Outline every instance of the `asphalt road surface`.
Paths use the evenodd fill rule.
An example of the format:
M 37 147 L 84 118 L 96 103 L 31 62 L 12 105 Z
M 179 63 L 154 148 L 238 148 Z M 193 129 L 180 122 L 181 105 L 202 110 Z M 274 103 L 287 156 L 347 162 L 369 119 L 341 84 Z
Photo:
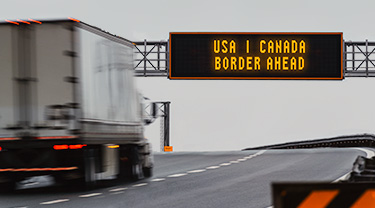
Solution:
M 350 148 L 346 149 L 328 149 L 302 150 L 274 150 L 260 151 L 214 152 L 204 153 L 200 152 L 155 154 L 155 163 L 154 176 L 137 182 L 123 181 L 107 181 L 100 184 L 95 188 L 89 191 L 78 190 L 73 187 L 56 186 L 48 177 L 33 178 L 19 185 L 19 189 L 11 193 L 0 193 L 0 207 L 22 207 L 26 208 L 37 207 L 49 207 L 102 208 L 106 207 L 146 208 L 150 207 L 155 208 L 193 208 L 197 207 L 230 208 L 242 207 L 257 208 L 266 208 L 271 206 L 271 182 L 310 181 L 324 181 L 331 182 L 343 176 L 349 172 L 356 157 L 360 155 L 371 157 L 375 153 L 369 149 Z

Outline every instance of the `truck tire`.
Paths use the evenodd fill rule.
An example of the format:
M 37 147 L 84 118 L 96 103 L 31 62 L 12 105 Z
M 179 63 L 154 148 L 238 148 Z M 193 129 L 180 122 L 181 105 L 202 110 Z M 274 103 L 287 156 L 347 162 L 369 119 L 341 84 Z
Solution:
M 153 168 L 151 167 L 146 167 L 142 169 L 144 170 L 143 171 L 144 177 L 148 177 L 146 178 L 151 177 L 152 177 L 153 173 Z
M 129 150 L 129 161 L 131 165 L 131 178 L 134 180 L 139 180 L 144 178 L 142 163 L 141 158 L 139 152 L 138 146 L 131 146 Z
M 142 165 L 139 163 L 135 164 L 133 164 L 132 167 L 132 179 L 135 180 L 140 180 L 144 178 L 144 175 Z

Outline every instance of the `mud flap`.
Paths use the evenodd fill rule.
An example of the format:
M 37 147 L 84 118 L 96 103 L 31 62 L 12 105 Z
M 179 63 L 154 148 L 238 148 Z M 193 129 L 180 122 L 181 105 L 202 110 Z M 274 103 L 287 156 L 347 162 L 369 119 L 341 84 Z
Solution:
M 96 157 L 95 152 L 96 154 L 95 149 L 86 149 L 84 154 L 85 156 L 84 161 L 84 165 L 85 175 L 84 180 L 86 187 L 91 187 L 95 185 L 97 180 L 96 179 L 96 160 L 95 162 Z

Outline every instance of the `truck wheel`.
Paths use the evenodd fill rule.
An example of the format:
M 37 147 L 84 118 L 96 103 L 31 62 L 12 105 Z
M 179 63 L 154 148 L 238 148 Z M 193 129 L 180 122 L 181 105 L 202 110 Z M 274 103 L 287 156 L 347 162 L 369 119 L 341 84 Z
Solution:
M 153 168 L 151 167 L 145 167 L 144 169 L 143 167 L 143 172 L 145 177 L 152 177 L 153 173 Z
M 143 168 L 142 168 L 141 164 L 137 163 L 139 164 L 133 164 L 132 167 L 132 179 L 135 180 L 139 180 L 144 178 Z

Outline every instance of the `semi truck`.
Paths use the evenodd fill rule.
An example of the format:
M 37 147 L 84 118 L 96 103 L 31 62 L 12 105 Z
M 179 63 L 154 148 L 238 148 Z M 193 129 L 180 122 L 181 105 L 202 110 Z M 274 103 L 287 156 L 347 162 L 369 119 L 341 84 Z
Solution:
M 75 184 L 94 185 L 96 181 L 126 177 L 130 177 L 137 180 L 152 175 L 153 163 L 150 144 L 144 136 L 144 124 L 150 122 L 144 120 L 143 96 L 138 93 L 134 81 L 133 72 L 134 66 L 132 42 L 75 19 L 67 19 L 40 21 L 32 19 L 12 21 L 8 20 L 0 24 L 0 186 L 4 189 L 14 188 L 16 183 L 33 176 L 52 175 L 56 181 L 65 183 L 71 181 Z

